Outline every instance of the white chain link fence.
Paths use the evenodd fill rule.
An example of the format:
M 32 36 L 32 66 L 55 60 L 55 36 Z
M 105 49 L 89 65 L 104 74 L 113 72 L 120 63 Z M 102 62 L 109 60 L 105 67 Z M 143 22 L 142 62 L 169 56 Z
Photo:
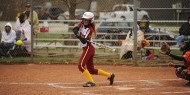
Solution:
M 133 0 L 112 0 L 110 3 L 110 0 L 39 0 L 18 0 L 20 1 L 12 0 L 2 0 L 0 11 L 0 28 L 1 32 L 4 31 L 4 27 L 7 22 L 11 22 L 11 23 L 15 31 L 15 25 L 17 13 L 24 12 L 26 3 L 27 2 L 31 4 L 31 8 L 37 12 L 39 21 L 39 30 L 36 34 L 31 36 L 33 40 L 32 41 L 32 52 L 28 53 L 33 57 L 29 57 L 33 61 L 38 60 L 34 58 L 50 57 L 61 58 L 76 57 L 80 56 L 81 50 L 79 44 L 79 40 L 76 39 L 71 31 L 74 26 L 81 21 L 82 14 L 86 11 L 92 11 L 95 15 L 95 19 L 97 31 L 97 36 L 93 37 L 93 41 L 103 44 L 116 49 L 115 52 L 99 47 L 95 45 L 96 51 L 96 57 L 104 58 L 125 59 L 127 60 L 132 58 L 133 48 L 133 36 L 134 11 L 134 7 Z M 190 10 L 188 0 L 174 0 L 170 1 L 160 0 L 156 1 L 152 0 L 137 0 L 137 16 L 138 22 L 142 22 L 142 19 L 146 18 L 145 21 L 149 21 L 148 32 L 144 32 L 144 39 L 147 39 L 150 43 L 149 47 L 154 51 L 155 57 L 153 61 L 161 60 L 159 59 L 164 55 L 160 55 L 157 50 L 158 50 L 162 42 L 168 42 L 172 47 L 177 54 L 181 54 L 177 50 L 175 38 L 178 34 L 179 28 L 186 20 L 189 15 Z M 19 57 L 16 54 L 23 57 L 29 56 L 24 51 L 21 55 L 22 48 L 19 48 L 19 50 L 11 50 L 11 57 L 15 58 Z M 146 49 L 137 50 L 138 60 L 142 60 L 142 57 L 144 57 Z M 130 33 L 129 38 L 126 39 L 127 33 L 131 32 Z M 75 13 L 72 11 L 76 9 Z M 138 32 L 137 34 L 137 40 L 138 38 Z

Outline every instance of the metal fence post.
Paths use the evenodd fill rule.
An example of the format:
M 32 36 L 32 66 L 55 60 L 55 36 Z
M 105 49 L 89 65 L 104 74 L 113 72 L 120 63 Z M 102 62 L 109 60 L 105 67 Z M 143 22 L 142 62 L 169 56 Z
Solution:
M 134 25 L 133 24 L 134 29 L 133 31 L 134 33 L 134 42 L 133 55 L 133 65 L 135 66 L 139 65 L 137 63 L 137 0 L 134 0 L 133 4 L 134 2 L 134 19 L 133 17 Z
M 33 18 L 33 0 L 31 0 L 31 60 L 33 63 L 33 56 L 34 58 L 33 53 L 33 41 L 34 43 L 33 39 L 33 35 L 34 31 L 33 27 L 34 23 Z

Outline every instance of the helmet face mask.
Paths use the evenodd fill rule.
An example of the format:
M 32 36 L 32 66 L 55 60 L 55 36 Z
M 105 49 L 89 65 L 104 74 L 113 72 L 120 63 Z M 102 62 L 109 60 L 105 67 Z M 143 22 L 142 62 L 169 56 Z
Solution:
M 190 39 L 186 38 L 185 37 L 182 41 L 182 44 L 180 48 L 181 51 L 185 51 L 190 50 Z
M 91 12 L 85 12 L 82 17 L 82 19 L 86 19 L 91 21 L 89 22 L 92 23 L 94 22 L 94 14 Z

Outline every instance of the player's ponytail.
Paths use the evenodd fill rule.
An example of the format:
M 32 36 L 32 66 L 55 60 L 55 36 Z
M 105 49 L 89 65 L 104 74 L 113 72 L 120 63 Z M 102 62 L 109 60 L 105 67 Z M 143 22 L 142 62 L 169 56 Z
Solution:
M 97 36 L 96 31 L 97 33 L 96 29 L 95 25 L 96 27 L 96 23 L 94 22 L 92 23 L 91 24 L 91 25 L 94 35 Z

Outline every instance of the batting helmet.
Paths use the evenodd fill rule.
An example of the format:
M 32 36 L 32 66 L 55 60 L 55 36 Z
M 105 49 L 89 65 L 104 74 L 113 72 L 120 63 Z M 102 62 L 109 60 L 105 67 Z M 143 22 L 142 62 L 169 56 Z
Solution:
M 94 14 L 91 12 L 85 12 L 82 17 L 84 19 L 92 20 L 91 21 L 92 24 L 94 21 Z

